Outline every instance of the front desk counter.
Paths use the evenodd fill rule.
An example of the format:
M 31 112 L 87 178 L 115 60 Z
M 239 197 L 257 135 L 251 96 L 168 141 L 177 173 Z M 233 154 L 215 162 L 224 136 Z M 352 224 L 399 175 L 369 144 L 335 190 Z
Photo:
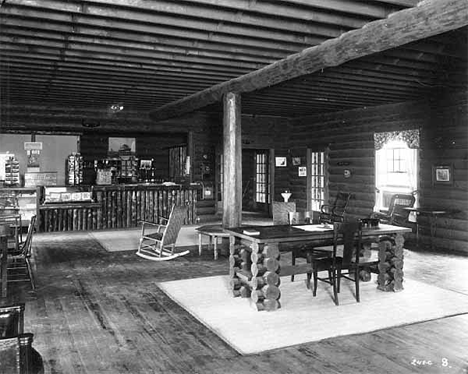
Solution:
M 183 204 L 189 207 L 185 224 L 192 224 L 196 222 L 196 208 L 197 196 L 200 186 L 196 184 L 173 185 L 169 186 L 160 184 L 119 184 L 117 185 L 100 185 L 90 186 L 92 201 L 77 201 L 45 203 L 41 202 L 38 207 L 38 228 L 40 232 L 67 231 L 90 230 L 124 228 L 139 227 L 142 220 L 159 222 L 159 217 L 167 217 L 173 204 L 179 205 Z

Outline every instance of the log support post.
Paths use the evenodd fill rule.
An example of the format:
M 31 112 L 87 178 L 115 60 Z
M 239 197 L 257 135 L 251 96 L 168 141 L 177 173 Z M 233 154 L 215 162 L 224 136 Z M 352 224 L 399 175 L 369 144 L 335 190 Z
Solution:
M 223 208 L 223 227 L 237 227 L 241 225 L 242 211 L 242 158 L 241 135 L 241 102 L 240 95 L 235 93 L 229 92 L 224 97 L 223 137 L 224 173 Z

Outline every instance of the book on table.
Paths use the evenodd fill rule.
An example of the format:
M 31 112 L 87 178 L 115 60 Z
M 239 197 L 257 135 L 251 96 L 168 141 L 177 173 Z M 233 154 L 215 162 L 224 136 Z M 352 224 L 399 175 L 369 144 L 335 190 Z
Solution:
M 244 229 L 243 232 L 244 234 L 249 235 L 258 235 L 261 233 L 257 230 L 253 229 Z

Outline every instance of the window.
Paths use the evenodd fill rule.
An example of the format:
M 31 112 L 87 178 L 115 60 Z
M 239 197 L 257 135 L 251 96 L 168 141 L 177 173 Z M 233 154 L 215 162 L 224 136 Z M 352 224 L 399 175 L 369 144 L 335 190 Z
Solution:
M 255 201 L 258 203 L 267 203 L 268 201 L 268 156 L 266 152 L 259 152 L 255 154 L 256 166 L 255 191 Z
M 390 140 L 385 143 L 381 149 L 376 150 L 376 210 L 384 209 L 388 208 L 392 195 L 399 193 L 413 193 L 417 190 L 418 182 L 418 148 L 409 148 L 406 141 L 398 140 Z
M 309 149 L 307 158 L 308 166 L 308 200 L 310 205 L 308 208 L 309 210 L 320 211 L 320 208 L 328 198 L 328 193 L 326 183 L 326 175 L 327 151 L 313 151 Z
M 218 153 L 217 164 L 217 171 L 216 175 L 217 179 L 217 201 L 222 201 L 223 199 L 224 177 L 224 155 L 220 152 Z

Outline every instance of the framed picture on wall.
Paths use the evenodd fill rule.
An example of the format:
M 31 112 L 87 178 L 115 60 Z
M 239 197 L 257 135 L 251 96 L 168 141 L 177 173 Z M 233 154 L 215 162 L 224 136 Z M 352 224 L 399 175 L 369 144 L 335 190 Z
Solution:
M 434 165 L 433 168 L 433 184 L 436 185 L 453 185 L 453 167 L 450 165 Z
M 287 161 L 286 157 L 275 157 L 275 163 L 276 167 L 286 167 L 287 165 Z
M 301 165 L 301 157 L 293 157 L 292 159 L 292 163 L 294 166 L 298 166 Z

